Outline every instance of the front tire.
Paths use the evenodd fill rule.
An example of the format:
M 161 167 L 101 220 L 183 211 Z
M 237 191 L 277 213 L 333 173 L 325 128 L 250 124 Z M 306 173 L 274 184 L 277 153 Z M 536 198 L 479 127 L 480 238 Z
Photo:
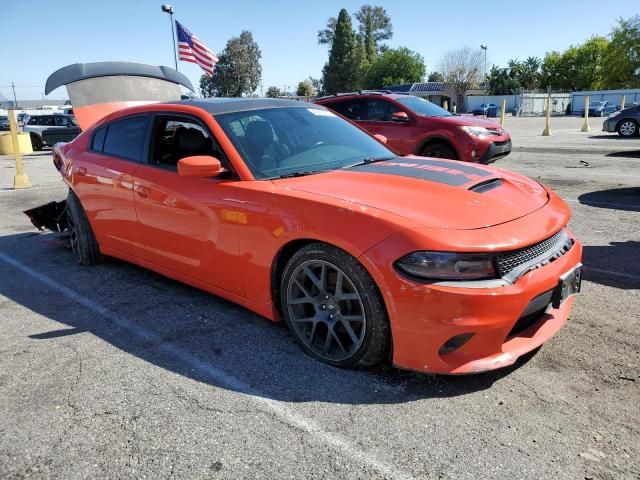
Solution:
M 72 252 L 78 264 L 87 266 L 97 264 L 103 260 L 99 250 L 98 244 L 85 212 L 77 196 L 73 192 L 69 192 L 66 203 L 67 219 L 67 224 Z
M 630 137 L 634 136 L 638 134 L 638 126 L 636 122 L 632 120 L 623 120 L 618 124 L 617 128 L 618 134 L 622 137 Z
M 455 152 L 452 148 L 445 144 L 441 142 L 435 142 L 427 145 L 423 148 L 421 155 L 426 157 L 441 158 L 448 159 L 452 159 L 456 160 L 457 156 Z
M 323 362 L 337 367 L 372 366 L 382 361 L 388 352 L 390 337 L 390 329 L 385 307 L 375 282 L 361 264 L 349 254 L 333 246 L 321 243 L 313 243 L 297 251 L 286 265 L 281 280 L 281 304 L 286 322 L 294 338 L 306 353 Z

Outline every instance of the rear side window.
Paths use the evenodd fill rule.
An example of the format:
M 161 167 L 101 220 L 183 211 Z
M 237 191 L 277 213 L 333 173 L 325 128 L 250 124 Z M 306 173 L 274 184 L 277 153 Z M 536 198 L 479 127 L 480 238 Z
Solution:
M 337 112 L 345 117 L 355 121 L 362 120 L 366 120 L 366 109 L 364 101 L 361 99 L 356 100 L 350 100 L 324 104 L 331 109 Z
M 102 152 L 104 144 L 106 133 L 107 127 L 102 127 L 96 131 L 93 137 L 91 148 L 92 150 Z
M 147 132 L 148 116 L 138 116 L 116 121 L 108 125 L 106 134 L 103 145 L 102 151 L 106 154 L 112 155 L 135 161 L 141 161 Z

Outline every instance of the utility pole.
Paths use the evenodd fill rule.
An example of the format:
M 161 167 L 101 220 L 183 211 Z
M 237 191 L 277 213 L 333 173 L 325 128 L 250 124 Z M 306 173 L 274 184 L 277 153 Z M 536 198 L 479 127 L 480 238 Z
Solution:
M 12 82 L 11 86 L 13 91 L 14 103 L 14 108 L 16 108 L 18 107 L 14 83 Z
M 480 45 L 481 49 L 484 50 L 484 81 L 486 84 L 487 74 L 487 50 L 488 46 L 486 45 Z M 484 94 L 484 106 L 485 104 L 484 112 L 484 116 L 486 117 L 488 113 L 488 109 L 486 97 L 486 89 L 485 87 Z

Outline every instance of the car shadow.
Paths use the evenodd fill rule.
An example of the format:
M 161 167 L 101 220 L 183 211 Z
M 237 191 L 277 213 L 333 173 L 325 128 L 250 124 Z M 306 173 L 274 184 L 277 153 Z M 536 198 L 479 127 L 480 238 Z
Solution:
M 606 154 L 607 157 L 622 158 L 640 158 L 640 150 L 628 150 L 630 151 L 625 151 L 613 152 Z
M 634 136 L 636 137 L 622 137 L 616 133 L 610 132 L 612 133 L 607 133 L 592 135 L 588 136 L 589 139 L 602 140 L 615 140 L 624 142 L 629 141 L 638 140 L 640 137 Z
M 624 289 L 640 289 L 640 264 L 638 260 L 640 256 L 640 241 L 629 240 L 621 242 L 612 242 L 608 245 L 600 246 L 583 246 L 584 279 L 604 285 Z
M 578 197 L 578 201 L 582 204 L 594 207 L 613 209 L 628 211 L 640 211 L 640 187 L 628 187 L 624 188 L 616 188 L 589 192 L 582 194 Z
M 130 264 L 113 259 L 94 267 L 78 267 L 69 251 L 56 240 L 56 234 L 17 234 L 0 237 L 0 252 L 30 269 L 26 271 L 0 256 L 0 276 L 12 281 L 0 281 L 0 294 L 31 311 L 59 323 L 43 331 L 31 331 L 26 337 L 33 342 L 63 342 L 75 334 L 92 334 L 119 349 L 156 366 L 197 381 L 272 399 L 290 402 L 323 402 L 347 404 L 392 404 L 439 397 L 454 397 L 484 390 L 526 364 L 535 355 L 535 351 L 523 357 L 513 366 L 487 373 L 455 377 L 428 375 L 403 371 L 384 365 L 371 370 L 351 370 L 334 368 L 309 358 L 295 344 L 284 325 L 273 323 L 223 299 Z M 223 374 L 207 375 L 194 363 Z M 95 312 L 103 307 L 113 314 L 99 314 Z M 116 317 L 131 328 L 124 328 Z

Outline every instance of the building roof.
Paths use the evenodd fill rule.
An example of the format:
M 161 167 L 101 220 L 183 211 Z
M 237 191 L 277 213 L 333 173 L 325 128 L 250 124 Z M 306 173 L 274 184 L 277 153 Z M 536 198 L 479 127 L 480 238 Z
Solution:
M 170 103 L 195 106 L 205 110 L 214 115 L 271 108 L 309 108 L 324 109 L 325 107 L 310 103 L 294 100 L 263 98 L 209 98 L 205 99 L 192 99 L 179 101 Z

